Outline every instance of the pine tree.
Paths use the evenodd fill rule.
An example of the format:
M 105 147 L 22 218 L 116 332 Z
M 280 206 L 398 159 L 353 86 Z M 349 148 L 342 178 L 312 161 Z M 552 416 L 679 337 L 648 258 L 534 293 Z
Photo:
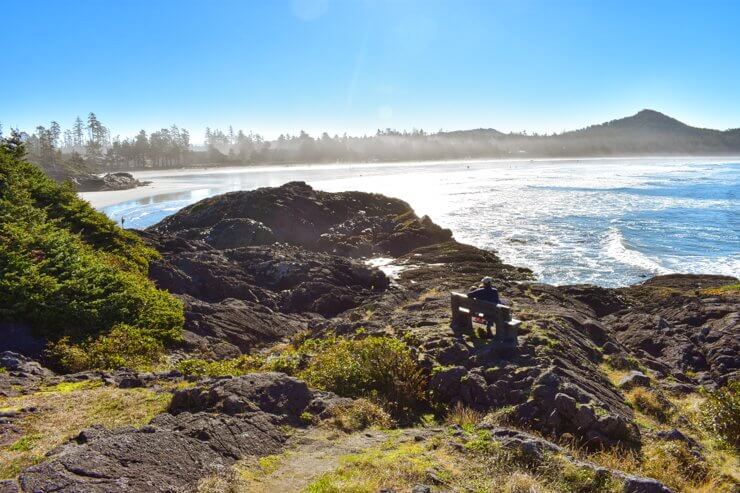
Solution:
M 73 146 L 76 151 L 80 151 L 82 149 L 84 136 L 83 132 L 84 126 L 83 122 L 79 116 L 75 120 L 73 127 L 72 133 L 73 137 Z

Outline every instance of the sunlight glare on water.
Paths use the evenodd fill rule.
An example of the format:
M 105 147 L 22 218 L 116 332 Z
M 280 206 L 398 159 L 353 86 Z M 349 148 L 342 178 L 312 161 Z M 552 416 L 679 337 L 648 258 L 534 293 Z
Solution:
M 419 215 L 427 214 L 437 223 L 451 229 L 458 240 L 498 252 L 505 262 L 531 268 L 541 281 L 555 284 L 592 283 L 608 287 L 633 283 L 652 275 L 680 272 L 740 275 L 740 162 L 657 159 L 613 159 L 570 161 L 417 163 L 410 164 L 309 166 L 266 170 L 255 169 L 177 177 L 184 182 L 205 184 L 192 190 L 119 204 L 103 209 L 114 220 L 125 214 L 129 227 L 146 227 L 192 202 L 227 191 L 277 185 L 293 180 L 302 180 L 319 189 L 333 192 L 351 190 L 381 193 L 406 200 Z

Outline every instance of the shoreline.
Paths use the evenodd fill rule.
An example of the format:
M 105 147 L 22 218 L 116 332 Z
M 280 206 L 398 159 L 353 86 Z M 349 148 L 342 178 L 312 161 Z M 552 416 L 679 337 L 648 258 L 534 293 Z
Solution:
M 724 162 L 730 160 L 740 160 L 740 156 L 715 156 L 648 156 L 561 158 L 530 158 L 443 160 L 417 161 L 325 163 L 293 163 L 276 165 L 272 164 L 256 165 L 190 167 L 166 169 L 154 169 L 127 171 L 137 179 L 151 182 L 147 185 L 125 190 L 107 191 L 79 192 L 78 195 L 97 209 L 108 207 L 123 203 L 170 193 L 183 192 L 206 188 L 203 183 L 185 183 L 173 179 L 188 176 L 217 176 L 235 173 L 239 174 L 287 171 L 329 170 L 336 169 L 375 169 L 390 168 L 402 166 L 412 168 L 416 167 L 464 164 L 479 164 L 489 163 L 493 165 L 520 164 L 572 163 L 628 160 L 632 161 L 655 160 L 667 160 L 672 163 L 688 160 L 699 160 L 713 162 Z M 152 178 L 164 178 L 164 180 L 152 180 Z

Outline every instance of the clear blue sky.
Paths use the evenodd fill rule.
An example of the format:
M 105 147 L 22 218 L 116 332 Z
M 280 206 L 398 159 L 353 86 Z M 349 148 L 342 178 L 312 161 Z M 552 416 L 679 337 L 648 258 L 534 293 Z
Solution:
M 0 41 L 3 47 L 0 80 L 0 123 L 27 129 L 56 120 L 67 128 L 75 117 L 94 110 L 104 123 L 123 136 L 176 123 L 191 130 L 194 141 L 201 141 L 205 126 L 243 128 L 273 137 L 284 131 L 371 133 L 378 128 L 423 128 L 428 130 L 491 127 L 502 130 L 561 131 L 632 114 L 643 108 L 653 108 L 697 126 L 724 128 L 740 127 L 740 1 L 562 0 L 417 1 L 321 0 L 252 1 L 132 0 L 0 1 Z

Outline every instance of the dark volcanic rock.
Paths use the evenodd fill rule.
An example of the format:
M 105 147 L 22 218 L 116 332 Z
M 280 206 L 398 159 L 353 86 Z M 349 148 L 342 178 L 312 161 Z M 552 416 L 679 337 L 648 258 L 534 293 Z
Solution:
M 232 464 L 235 460 L 247 455 L 265 455 L 278 452 L 285 440 L 274 418 L 261 412 L 238 417 L 200 413 L 196 414 L 185 413 L 177 416 L 161 415 L 155 418 L 151 424 L 139 429 L 126 428 L 113 431 L 97 428 L 84 431 L 72 442 L 56 450 L 50 460 L 24 470 L 19 477 L 19 483 L 23 492 L 53 491 L 60 492 L 158 492 L 193 491 L 200 478 Z
M 650 386 L 650 378 L 643 373 L 639 371 L 632 371 L 619 382 L 619 387 L 624 390 L 628 390 L 637 387 L 645 387 Z
M 0 354 L 0 367 L 5 371 L 0 371 L 0 396 L 7 396 L 30 392 L 36 389 L 42 384 L 45 379 L 49 379 L 55 375 L 52 371 L 44 367 L 36 361 L 25 356 L 9 351 L 5 351 Z
M 142 236 L 162 253 L 162 259 L 151 263 L 149 275 L 159 287 L 180 295 L 186 295 L 186 318 L 191 321 L 204 319 L 191 310 L 205 312 L 234 312 L 233 305 L 226 310 L 224 306 L 207 308 L 203 303 L 221 303 L 229 299 L 242 301 L 242 316 L 265 320 L 265 309 L 294 313 L 311 312 L 327 316 L 333 316 L 349 308 L 355 307 L 388 288 L 389 280 L 382 272 L 348 258 L 317 252 L 311 252 L 296 246 L 281 245 L 246 247 L 227 250 L 217 250 L 200 241 L 191 241 L 145 232 Z M 297 326 L 293 323 L 277 329 L 281 335 L 290 335 Z M 213 330 L 234 333 L 233 326 L 216 327 L 217 320 L 213 319 L 211 323 Z M 257 341 L 261 329 L 249 336 Z M 199 304 L 194 302 L 193 298 L 204 302 Z M 249 332 L 254 323 L 244 329 Z M 250 311 L 263 313 L 246 314 Z
M 251 348 L 290 336 L 306 327 L 317 314 L 330 317 L 368 301 L 388 288 L 389 280 L 382 272 L 345 257 L 308 251 L 300 247 L 278 244 L 218 250 L 199 240 L 190 240 L 149 232 L 141 232 L 142 236 L 161 253 L 162 259 L 151 262 L 149 275 L 160 287 L 180 296 L 185 303 L 185 348 L 213 357 L 228 357 L 248 352 Z
M 358 192 L 328 193 L 315 190 L 303 182 L 292 182 L 280 187 L 230 193 L 206 199 L 183 209 L 149 229 L 157 232 L 173 234 L 190 239 L 203 239 L 216 247 L 221 235 L 214 235 L 213 230 L 221 231 L 225 220 L 252 220 L 250 228 L 272 231 L 276 240 L 302 246 L 309 249 L 348 255 L 390 254 L 397 257 L 418 247 L 442 242 L 451 239 L 451 232 L 436 225 L 427 217 L 419 219 L 406 202 L 380 195 Z
M 174 394 L 170 407 L 172 413 L 205 411 L 222 413 L 232 415 L 248 412 L 262 411 L 290 418 L 298 418 L 312 400 L 313 395 L 305 383 L 282 373 L 269 372 L 271 373 L 255 373 L 233 378 L 216 380 L 202 386 L 178 391 Z
M 271 229 L 259 222 L 248 218 L 236 218 L 234 219 L 224 219 L 212 227 L 208 232 L 204 240 L 215 248 L 222 249 L 227 249 L 245 246 L 268 245 L 275 242 L 275 237 Z
M 55 374 L 36 361 L 22 355 L 8 351 L 0 353 L 0 366 L 11 372 L 15 372 L 21 376 L 36 377 L 40 378 L 53 376 Z
M 150 182 L 142 182 L 134 178 L 130 173 L 122 172 L 109 173 L 102 176 L 92 175 L 79 175 L 70 178 L 77 190 L 81 192 L 124 190 L 146 185 Z
M 740 371 L 740 297 L 737 293 L 715 296 L 705 294 L 702 290 L 738 282 L 735 278 L 723 276 L 697 275 L 672 275 L 653 278 L 641 284 L 616 290 L 630 302 L 630 308 L 606 316 L 602 320 L 619 341 L 640 361 L 649 368 L 675 378 L 684 384 L 713 386 L 725 384 L 730 376 L 735 375 Z M 687 370 L 703 377 L 692 380 L 685 375 Z
M 257 303 L 232 299 L 211 303 L 198 300 L 183 294 L 186 318 L 184 328 L 184 338 L 187 348 L 217 358 L 226 358 L 249 352 L 253 347 L 281 339 L 307 328 L 307 322 L 301 317 L 283 314 Z
M 20 491 L 19 487 L 15 481 L 9 480 L 0 480 L 0 493 L 17 493 Z

